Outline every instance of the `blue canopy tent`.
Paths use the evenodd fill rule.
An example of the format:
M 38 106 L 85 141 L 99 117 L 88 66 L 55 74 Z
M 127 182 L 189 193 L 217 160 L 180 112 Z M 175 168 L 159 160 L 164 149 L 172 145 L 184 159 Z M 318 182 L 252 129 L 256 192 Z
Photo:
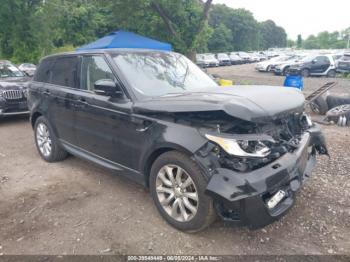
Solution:
M 90 43 L 79 48 L 77 48 L 78 51 L 95 49 L 118 48 L 133 48 L 150 49 L 170 51 L 172 50 L 171 44 L 162 42 L 149 38 L 131 32 L 121 31 L 116 31 L 104 37 L 99 39 L 94 42 Z

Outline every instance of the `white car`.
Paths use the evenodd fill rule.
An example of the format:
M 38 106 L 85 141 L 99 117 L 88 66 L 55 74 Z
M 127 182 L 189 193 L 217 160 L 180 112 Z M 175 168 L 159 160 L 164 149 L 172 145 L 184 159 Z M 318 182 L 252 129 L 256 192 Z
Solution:
M 36 66 L 34 64 L 28 63 L 24 63 L 22 64 L 18 67 L 21 71 L 25 73 L 29 76 L 33 76 L 36 70 Z
M 290 59 L 292 57 L 288 56 L 280 56 L 278 57 L 272 58 L 272 59 L 257 63 L 255 67 L 256 70 L 260 72 L 269 72 L 273 70 L 274 70 L 275 66 L 284 62 Z
M 214 54 L 197 54 L 196 57 L 196 64 L 201 67 L 205 68 L 210 67 L 218 67 L 219 65 L 219 61 L 216 59 Z

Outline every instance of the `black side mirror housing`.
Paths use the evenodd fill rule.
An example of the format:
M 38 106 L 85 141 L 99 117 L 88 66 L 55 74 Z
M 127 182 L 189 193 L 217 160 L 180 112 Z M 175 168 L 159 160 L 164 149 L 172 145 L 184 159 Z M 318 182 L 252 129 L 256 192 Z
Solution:
M 123 95 L 123 92 L 119 85 L 114 81 L 110 79 L 103 79 L 96 81 L 94 84 L 94 91 L 96 94 L 108 96 L 112 97 L 121 96 Z

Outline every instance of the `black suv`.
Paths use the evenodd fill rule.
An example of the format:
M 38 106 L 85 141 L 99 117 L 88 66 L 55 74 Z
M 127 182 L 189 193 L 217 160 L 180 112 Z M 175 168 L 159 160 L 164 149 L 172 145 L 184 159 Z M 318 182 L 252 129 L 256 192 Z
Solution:
M 336 75 L 336 68 L 334 59 L 333 55 L 310 55 L 297 62 L 289 67 L 288 72 L 288 73 L 293 74 L 299 74 L 305 77 L 312 76 L 320 76 L 335 77 Z
M 25 114 L 28 114 L 29 112 L 27 104 L 27 87 L 29 83 L 30 79 L 14 65 L 10 62 L 5 60 L 1 60 L 0 63 L 0 117 L 5 116 Z
M 64 160 L 69 153 L 98 164 L 147 186 L 160 213 L 166 221 L 178 229 L 186 231 L 197 231 L 209 225 L 217 215 L 227 221 L 258 227 L 270 223 L 284 214 L 293 204 L 296 193 L 315 165 L 316 152 L 327 154 L 324 139 L 319 129 L 304 113 L 304 96 L 296 90 L 281 87 L 259 86 L 238 86 L 222 89 L 205 73 L 185 57 L 177 53 L 145 50 L 109 49 L 61 54 L 44 58 L 41 62 L 30 87 L 29 98 L 32 125 L 34 129 L 36 146 L 42 158 L 49 162 Z

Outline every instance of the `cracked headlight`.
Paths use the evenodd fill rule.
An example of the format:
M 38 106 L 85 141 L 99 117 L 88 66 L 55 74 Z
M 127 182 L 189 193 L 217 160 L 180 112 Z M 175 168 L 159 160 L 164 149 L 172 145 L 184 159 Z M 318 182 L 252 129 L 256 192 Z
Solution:
M 229 138 L 225 138 L 206 134 L 205 137 L 211 141 L 217 144 L 225 151 L 231 155 L 242 157 L 246 157 L 263 158 L 269 155 L 271 152 L 270 148 L 263 141 L 255 140 L 238 140 Z

